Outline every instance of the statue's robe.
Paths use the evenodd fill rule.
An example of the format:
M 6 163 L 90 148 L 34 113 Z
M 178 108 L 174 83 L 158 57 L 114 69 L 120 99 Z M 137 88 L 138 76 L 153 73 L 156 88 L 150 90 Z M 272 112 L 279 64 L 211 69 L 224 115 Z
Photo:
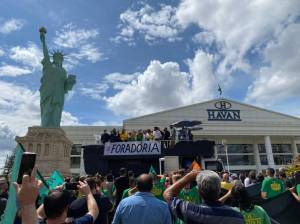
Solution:
M 48 59 L 44 58 L 42 61 L 43 67 L 43 75 L 41 79 L 41 85 L 39 90 L 40 92 L 40 100 L 42 127 L 60 127 L 61 118 L 64 102 L 65 87 L 65 83 L 67 78 L 67 74 L 65 69 L 61 67 L 57 66 Z

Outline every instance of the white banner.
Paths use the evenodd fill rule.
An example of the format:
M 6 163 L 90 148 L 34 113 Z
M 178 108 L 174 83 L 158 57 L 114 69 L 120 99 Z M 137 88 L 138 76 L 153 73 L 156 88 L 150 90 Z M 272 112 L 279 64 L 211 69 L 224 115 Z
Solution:
M 111 155 L 160 155 L 161 153 L 161 145 L 160 141 L 145 141 L 141 142 L 112 142 L 114 143 L 108 142 L 105 144 L 104 155 L 110 156 Z

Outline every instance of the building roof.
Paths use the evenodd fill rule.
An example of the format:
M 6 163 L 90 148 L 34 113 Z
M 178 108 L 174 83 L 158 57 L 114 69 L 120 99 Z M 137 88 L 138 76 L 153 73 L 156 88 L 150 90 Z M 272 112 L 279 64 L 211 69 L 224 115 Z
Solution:
M 249 134 L 253 135 L 262 133 L 266 134 L 287 135 L 295 135 L 300 136 L 300 118 L 269 110 L 240 102 L 225 98 L 220 98 L 203 102 L 182 107 L 175 108 L 155 113 L 128 119 L 123 122 L 124 127 L 130 129 L 150 128 L 154 126 L 165 127 L 175 122 L 182 120 L 197 120 L 202 122 L 203 131 L 200 133 L 213 134 Z M 235 111 L 240 114 L 240 120 L 221 119 L 217 120 L 210 119 L 208 114 L 210 110 L 218 114 L 220 110 L 224 114 Z M 222 111 L 223 110 L 215 106 L 221 101 L 225 101 L 230 104 L 231 108 L 228 108 Z

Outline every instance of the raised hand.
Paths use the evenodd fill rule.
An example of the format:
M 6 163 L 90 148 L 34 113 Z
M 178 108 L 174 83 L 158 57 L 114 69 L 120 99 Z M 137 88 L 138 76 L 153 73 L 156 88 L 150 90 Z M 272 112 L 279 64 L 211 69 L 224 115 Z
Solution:
M 22 184 L 20 184 L 14 183 L 17 193 L 17 197 L 21 207 L 33 204 L 35 204 L 35 202 L 39 194 L 39 190 L 42 185 L 42 183 L 40 180 L 36 180 L 35 177 L 36 172 L 36 168 L 34 169 L 33 170 L 31 176 L 27 175 L 24 175 L 22 180 Z

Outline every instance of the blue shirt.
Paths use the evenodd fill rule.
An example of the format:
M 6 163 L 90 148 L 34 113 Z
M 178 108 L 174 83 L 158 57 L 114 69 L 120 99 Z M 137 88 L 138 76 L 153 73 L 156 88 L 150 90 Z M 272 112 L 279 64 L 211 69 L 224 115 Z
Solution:
M 138 192 L 133 195 L 129 197 L 122 200 L 118 206 L 113 220 L 112 224 L 171 224 L 172 222 L 171 215 L 167 203 L 160 200 L 155 197 L 152 193 L 148 192 Z
M 209 203 L 198 205 L 196 205 L 190 202 L 179 199 L 175 197 L 169 204 L 173 215 L 188 224 L 244 224 L 244 219 L 241 213 L 228 206 L 222 204 L 218 202 L 213 203 Z

